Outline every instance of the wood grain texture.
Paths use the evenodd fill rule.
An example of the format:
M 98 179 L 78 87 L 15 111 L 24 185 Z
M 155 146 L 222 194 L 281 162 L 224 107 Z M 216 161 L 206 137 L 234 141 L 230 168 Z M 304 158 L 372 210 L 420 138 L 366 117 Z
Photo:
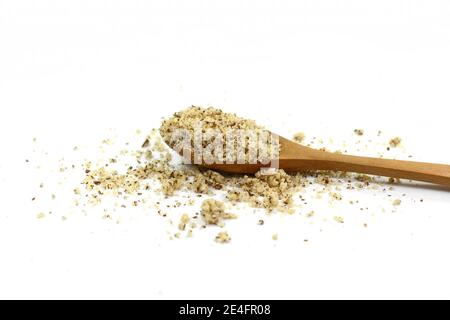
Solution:
M 300 145 L 290 140 L 280 137 L 281 152 L 279 159 L 279 167 L 287 171 L 328 170 L 350 172 L 421 181 L 437 184 L 445 186 L 450 186 L 450 165 L 406 161 L 344 155 L 317 150 Z M 220 165 L 211 165 L 206 167 L 213 169 L 226 172 L 239 173 L 255 173 L 263 166 L 259 164 L 222 164 Z

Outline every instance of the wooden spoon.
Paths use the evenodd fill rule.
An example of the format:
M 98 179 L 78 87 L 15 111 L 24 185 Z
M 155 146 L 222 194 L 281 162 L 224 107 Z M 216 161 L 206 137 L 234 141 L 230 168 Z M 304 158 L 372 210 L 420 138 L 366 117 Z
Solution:
M 285 138 L 279 137 L 281 150 L 279 158 L 279 168 L 289 171 L 326 170 L 352 172 L 413 180 L 428 182 L 446 186 L 450 186 L 450 165 L 405 161 L 353 156 L 322 151 L 303 146 Z M 202 165 L 208 168 L 225 172 L 234 173 L 255 173 L 264 165 L 260 164 L 214 164 L 210 165 Z

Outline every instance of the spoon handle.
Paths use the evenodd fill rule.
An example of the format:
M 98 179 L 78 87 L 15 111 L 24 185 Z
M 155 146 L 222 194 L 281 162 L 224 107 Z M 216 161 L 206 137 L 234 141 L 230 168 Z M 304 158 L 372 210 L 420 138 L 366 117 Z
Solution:
M 306 161 L 312 169 L 325 170 L 330 170 L 361 173 L 375 175 L 421 181 L 447 186 L 450 186 L 450 165 L 428 163 L 385 159 L 364 157 L 345 155 L 319 151 L 312 157 Z M 305 168 L 305 159 L 299 159 L 297 163 L 303 163 L 303 168 Z

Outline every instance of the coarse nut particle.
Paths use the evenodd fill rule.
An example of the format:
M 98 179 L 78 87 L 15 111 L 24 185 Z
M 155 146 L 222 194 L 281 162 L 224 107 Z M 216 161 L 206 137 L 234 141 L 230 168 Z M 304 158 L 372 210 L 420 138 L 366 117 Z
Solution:
M 221 243 L 227 243 L 231 241 L 231 236 L 230 238 L 229 234 L 225 231 L 218 233 L 215 239 L 216 242 Z
M 222 219 L 225 215 L 225 207 L 223 202 L 213 199 L 207 199 L 202 203 L 201 208 L 201 213 L 204 220 L 206 224 L 213 224 L 217 225 Z
M 391 139 L 389 143 L 390 147 L 395 148 L 399 146 L 401 144 L 402 140 L 400 137 L 396 137 L 396 138 Z

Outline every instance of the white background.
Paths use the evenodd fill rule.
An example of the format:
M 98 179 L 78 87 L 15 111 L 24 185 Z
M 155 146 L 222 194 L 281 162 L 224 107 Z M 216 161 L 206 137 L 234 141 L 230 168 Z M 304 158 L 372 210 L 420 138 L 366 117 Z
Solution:
M 55 214 L 65 210 L 65 203 L 39 202 L 39 209 L 30 201 L 42 182 L 57 190 L 56 174 L 50 169 L 76 145 L 90 145 L 108 137 L 110 127 L 126 136 L 138 146 L 142 141 L 131 134 L 137 128 L 145 131 L 157 126 L 162 116 L 192 104 L 218 106 L 258 120 L 276 131 L 287 135 L 301 130 L 319 137 L 332 137 L 338 141 L 356 128 L 363 128 L 373 136 L 379 130 L 404 137 L 406 155 L 412 154 L 416 160 L 450 163 L 449 137 L 450 77 L 450 5 L 449 1 L 213 1 L 98 1 L 0 1 L 0 140 L 2 148 L 0 166 L 0 298 L 294 298 L 450 298 L 450 231 L 450 197 L 448 191 L 432 188 L 396 187 L 395 196 L 407 195 L 400 209 L 383 213 L 376 208 L 389 202 L 385 196 L 373 195 L 374 191 L 362 191 L 350 194 L 375 209 L 365 218 L 347 216 L 344 226 L 317 218 L 313 223 L 301 216 L 274 216 L 263 230 L 254 226 L 255 218 L 243 218 L 231 224 L 232 244 L 216 245 L 208 232 L 191 239 L 167 240 L 167 223 L 153 212 L 142 214 L 130 212 L 127 221 L 118 226 L 108 226 L 97 216 L 72 213 L 72 218 L 63 223 L 55 218 L 35 219 L 40 209 L 51 206 Z M 270 239 L 275 231 L 281 238 L 275 242 Z M 369 228 L 361 228 L 361 222 L 369 222 Z M 36 171 L 36 162 L 44 168 Z

